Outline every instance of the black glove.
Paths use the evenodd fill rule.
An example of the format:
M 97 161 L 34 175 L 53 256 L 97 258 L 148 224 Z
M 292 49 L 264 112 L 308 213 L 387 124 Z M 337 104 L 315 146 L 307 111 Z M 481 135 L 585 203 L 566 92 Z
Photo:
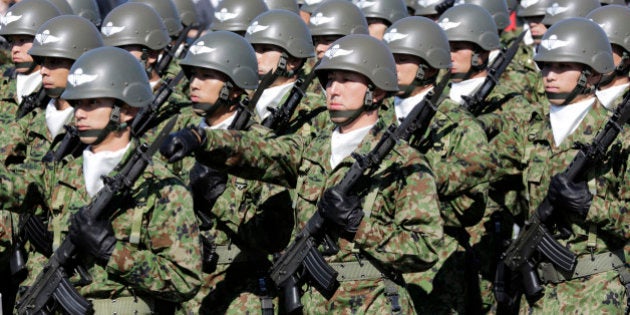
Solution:
M 360 198 L 354 195 L 345 195 L 338 190 L 336 186 L 325 191 L 318 204 L 318 211 L 322 217 L 338 225 L 345 231 L 352 234 L 356 233 L 360 224 L 364 214 L 361 208 Z
M 588 186 L 586 181 L 575 182 L 569 181 L 565 174 L 559 174 L 552 177 L 548 192 L 548 197 L 551 204 L 558 209 L 565 211 L 566 214 L 574 218 L 582 220 L 586 218 L 587 214 L 592 202 L 593 196 L 588 190 Z
M 71 224 L 69 228 L 69 236 L 71 241 L 82 251 L 90 254 L 102 263 L 106 264 L 109 259 L 117 241 L 114 235 L 113 229 L 110 221 L 104 220 L 92 220 L 86 217 L 83 213 L 83 211 L 80 211 L 71 217 Z
M 160 148 L 160 152 L 166 159 L 167 157 L 169 163 L 175 162 L 189 155 L 205 143 L 206 139 L 206 134 L 203 128 L 196 126 L 191 126 L 170 134 Z
M 194 208 L 197 213 L 201 212 L 202 213 L 209 212 L 212 208 L 217 198 L 226 190 L 227 176 L 225 172 L 218 171 L 199 163 L 195 163 L 194 167 L 190 170 L 190 181 L 191 191 L 193 196 Z

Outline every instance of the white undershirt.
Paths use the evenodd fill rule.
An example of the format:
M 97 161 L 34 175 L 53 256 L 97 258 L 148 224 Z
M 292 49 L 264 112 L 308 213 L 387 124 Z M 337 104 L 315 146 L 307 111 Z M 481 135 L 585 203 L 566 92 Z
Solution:
M 414 96 L 406 98 L 395 97 L 394 102 L 394 106 L 396 117 L 396 121 L 400 124 L 400 120 L 405 118 L 414 108 L 433 88 L 431 88 Z
M 55 99 L 51 99 L 46 106 L 45 117 L 48 130 L 54 139 L 62 130 L 64 125 L 68 124 L 71 120 L 74 112 L 71 106 L 63 110 L 57 110 L 55 106 Z
M 263 121 L 271 113 L 268 108 L 277 108 L 284 95 L 288 93 L 295 83 L 296 82 L 292 82 L 286 84 L 268 88 L 263 91 L 259 100 L 256 105 L 256 111 L 260 120 Z
M 98 193 L 98 191 L 104 187 L 102 177 L 110 173 L 122 159 L 126 152 L 130 148 L 131 144 L 130 142 L 125 148 L 115 151 L 102 151 L 97 153 L 93 153 L 90 146 L 83 151 L 83 169 L 86 191 L 92 197 Z
M 571 134 L 576 130 L 592 106 L 597 98 L 593 97 L 586 100 L 571 104 L 562 106 L 554 105 L 550 105 L 550 120 L 556 147 L 557 147 Z
M 349 156 L 358 146 L 374 125 L 374 124 L 345 133 L 339 132 L 339 128 L 335 128 L 332 134 L 331 143 L 331 155 L 330 160 L 331 168 L 335 169 L 338 164 L 345 158 Z
M 218 124 L 211 126 L 210 126 L 206 123 L 205 118 L 201 120 L 199 126 L 205 129 L 216 130 L 227 130 L 228 128 L 236 118 L 236 112 L 234 112 L 231 116 L 226 119 Z
M 464 102 L 461 96 L 463 95 L 468 96 L 472 95 L 483 83 L 485 81 L 485 77 L 470 79 L 459 82 L 453 82 L 450 89 L 449 94 L 449 98 L 454 101 L 460 104 Z
M 630 85 L 630 83 L 625 83 L 627 84 L 618 85 L 602 90 L 597 90 L 596 95 L 598 99 L 603 105 L 606 109 L 613 110 L 615 109 L 613 107 L 617 105 L 613 103 L 616 99 L 622 95 Z
M 23 96 L 29 95 L 37 90 L 40 86 L 42 82 L 42 77 L 38 71 L 34 71 L 33 73 L 27 75 L 21 74 L 17 74 L 16 79 L 16 91 L 18 103 L 21 103 Z

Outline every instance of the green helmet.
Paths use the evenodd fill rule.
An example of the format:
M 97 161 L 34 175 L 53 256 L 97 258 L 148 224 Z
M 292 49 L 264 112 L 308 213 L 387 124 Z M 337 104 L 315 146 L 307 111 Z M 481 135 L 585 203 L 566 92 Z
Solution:
M 435 15 L 439 14 L 436 9 L 437 5 L 443 2 L 443 0 L 417 0 L 413 2 L 414 14 L 414 15 L 419 16 L 424 16 Z
M 65 0 L 50 0 L 60 11 L 62 15 L 68 14 L 70 15 L 75 14 L 72 8 L 69 3 Z
M 142 45 L 154 50 L 159 50 L 165 48 L 171 40 L 165 25 L 155 9 L 143 3 L 128 2 L 114 8 L 105 18 L 102 25 L 101 30 L 105 44 L 109 46 L 138 45 Z
M 502 30 L 510 24 L 509 11 L 505 0 L 459 0 L 454 3 L 455 6 L 467 3 L 477 5 L 482 7 L 490 13 L 494 20 L 498 30 Z
M 499 48 L 499 38 L 496 25 L 490 13 L 483 7 L 471 4 L 464 4 L 452 7 L 447 10 L 440 16 L 439 25 L 445 31 L 449 41 L 463 41 L 475 43 L 484 50 L 488 51 Z
M 573 62 L 583 64 L 588 66 L 598 73 L 604 74 L 613 70 L 614 66 L 611 47 L 609 42 L 605 33 L 596 23 L 585 18 L 569 18 L 555 24 L 547 30 L 534 57 L 534 61 L 539 62 Z
M 228 76 L 235 85 L 242 89 L 252 90 L 257 88 L 258 84 L 258 69 L 256 55 L 251 45 L 242 37 L 232 32 L 226 31 L 214 31 L 206 34 L 199 38 L 190 48 L 187 55 L 179 62 L 187 77 L 190 77 L 190 67 L 197 67 L 216 70 Z
M 400 19 L 387 29 L 383 39 L 393 54 L 404 54 L 418 56 L 433 68 L 440 69 L 451 68 L 450 48 L 447 36 L 438 24 L 428 18 L 417 16 Z
M 9 8 L 6 14 L 0 18 L 0 35 L 6 36 L 9 35 L 29 35 L 34 36 L 40 26 L 51 18 L 61 15 L 61 13 L 57 7 L 51 2 L 47 0 L 22 0 Z
M 260 44 L 269 44 L 281 47 L 291 56 L 298 58 L 308 58 L 314 56 L 314 48 L 311 34 L 307 26 L 301 18 L 296 14 L 286 10 L 271 10 L 261 14 L 255 18 L 247 29 L 245 38 L 251 45 Z
M 343 37 L 332 43 L 317 67 L 315 68 L 316 74 L 324 87 L 327 81 L 327 72 L 333 70 L 344 70 L 356 72 L 365 76 L 377 87 L 386 91 L 398 91 L 396 65 L 391 52 L 383 42 L 368 35 L 360 34 L 351 34 Z
M 261 13 L 268 11 L 268 7 L 263 0 L 222 0 L 215 10 L 210 29 L 213 30 L 222 30 L 238 32 L 245 32 L 253 20 Z
M 312 12 L 321 4 L 328 1 L 329 0 L 304 0 L 302 5 L 300 6 L 300 10 L 303 11 L 310 13 L 314 13 Z
M 519 5 L 517 9 L 517 17 L 528 17 L 545 16 L 547 7 L 551 6 L 551 0 L 521 0 Z
M 75 15 L 63 15 L 54 18 L 48 21 L 41 26 L 35 36 L 35 40 L 32 47 L 28 53 L 35 57 L 55 57 L 76 60 L 85 52 L 92 49 L 103 46 L 103 41 L 99 31 L 89 20 Z
M 199 25 L 199 16 L 197 12 L 197 9 L 193 0 L 173 0 L 182 23 L 184 26 L 195 25 Z
M 299 9 L 298 4 L 296 0 L 264 0 L 264 1 L 270 10 L 277 9 L 282 9 L 290 11 L 294 13 L 299 14 Z
M 623 48 L 625 51 L 630 53 L 630 22 L 630 8 L 625 6 L 611 5 L 607 5 L 591 11 L 586 17 L 600 26 L 606 34 L 611 44 L 617 45 Z
M 547 26 L 550 26 L 562 20 L 573 17 L 584 17 L 593 10 L 601 6 L 598 0 L 581 0 L 577 1 L 571 0 L 552 0 L 551 5 L 546 8 L 546 13 L 541 23 Z
M 368 25 L 364 15 L 360 9 L 350 2 L 346 0 L 331 0 L 323 3 L 316 8 L 312 13 L 309 22 L 310 31 L 313 36 L 336 35 L 344 36 L 351 34 L 368 34 Z
M 92 98 L 113 98 L 121 101 L 133 107 L 145 107 L 153 100 L 153 94 L 146 73 L 139 61 L 127 51 L 116 47 L 105 46 L 88 51 L 76 60 L 72 66 L 68 78 L 68 85 L 60 98 L 68 100 L 76 100 Z
M 100 27 L 102 19 L 101 18 L 101 14 L 96 0 L 68 0 L 69 5 L 72 7 L 74 14 L 82 17 L 87 19 L 91 22 L 98 27 Z
M 167 29 L 169 35 L 176 38 L 183 29 L 183 25 L 176 7 L 173 0 L 129 0 L 129 2 L 137 2 L 144 3 L 152 7 L 156 10 L 163 21 Z
M 404 0 L 353 0 L 353 3 L 360 8 L 366 18 L 379 18 L 385 20 L 390 25 L 400 19 L 408 16 L 408 12 Z

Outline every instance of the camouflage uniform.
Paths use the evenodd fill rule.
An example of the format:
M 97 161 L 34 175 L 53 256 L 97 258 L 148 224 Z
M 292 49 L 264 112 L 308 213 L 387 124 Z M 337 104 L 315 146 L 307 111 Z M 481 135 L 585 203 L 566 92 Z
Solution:
M 551 175 L 563 172 L 578 152 L 574 146 L 577 142 L 590 143 L 606 121 L 608 113 L 598 101 L 589 112 L 575 132 L 568 136 L 558 148 L 555 147 L 549 119 L 548 109 L 536 112 L 528 123 L 513 127 L 498 136 L 492 143 L 499 151 L 499 156 L 505 164 L 499 174 L 522 174 L 529 201 L 529 213 L 533 213 L 546 195 Z M 629 189 L 626 184 L 628 153 L 627 140 L 625 136 L 614 143 L 604 162 L 595 166 L 588 176 L 589 189 L 593 192 L 594 198 L 585 222 L 570 222 L 574 234 L 560 242 L 578 255 L 579 260 L 590 259 L 591 255 L 595 255 L 622 250 L 628 241 L 626 225 L 628 220 L 624 210 L 629 198 L 628 193 Z M 586 277 L 577 277 L 569 281 L 546 284 L 544 297 L 530 306 L 523 300 L 521 312 L 549 314 L 556 313 L 576 313 L 601 312 L 620 313 L 625 305 L 626 294 L 624 286 L 619 282 L 619 273 L 614 270 L 608 270 Z M 588 243 L 591 238 L 595 241 L 595 246 L 589 247 Z
M 400 143 L 373 176 L 371 181 L 364 181 L 359 190 L 364 192 L 371 191 L 377 192 L 371 205 L 364 203 L 364 209 L 371 212 L 370 218 L 366 217 L 355 237 L 354 244 L 340 238 L 339 254 L 326 258 L 329 263 L 357 263 L 355 252 L 363 253 L 362 262 L 373 264 L 390 274 L 398 274 L 426 270 L 437 261 L 436 248 L 442 236 L 442 221 L 439 215 L 437 196 L 432 175 L 425 160 L 412 149 Z M 197 160 L 208 165 L 225 165 L 231 173 L 248 178 L 256 178 L 290 187 L 296 187 L 297 226 L 301 229 L 316 210 L 317 201 L 325 189 L 339 182 L 354 160 L 350 157 L 345 158 L 335 169 L 331 169 L 327 159 L 330 155 L 330 132 L 323 131 L 312 140 L 294 135 L 270 140 L 247 133 L 225 132 L 207 132 L 208 138 L 203 152 L 197 152 Z M 376 313 L 391 312 L 391 307 L 385 294 L 386 281 L 382 278 L 363 280 L 343 281 L 333 298 L 328 301 L 319 293 L 311 288 L 307 289 L 302 299 L 306 312 L 315 314 L 329 312 L 340 313 L 361 312 Z M 380 121 L 354 152 L 366 154 L 382 135 L 384 123 Z M 397 291 L 399 295 L 403 313 L 414 312 L 410 298 L 402 283 L 402 278 L 398 277 Z
M 81 295 L 89 299 L 113 299 L 138 296 L 149 301 L 151 299 L 178 302 L 191 298 L 198 290 L 201 266 L 200 249 L 197 223 L 191 208 L 192 200 L 187 190 L 179 180 L 171 176 L 162 163 L 154 161 L 133 186 L 129 199 L 125 199 L 116 204 L 112 224 L 118 241 L 106 266 L 98 265 L 91 256 L 80 257 L 81 262 L 89 272 L 93 280 L 90 284 L 76 287 Z M 89 202 L 90 198 L 85 189 L 82 169 L 83 157 L 48 165 L 40 172 L 29 171 L 20 176 L 5 171 L 2 177 L 2 200 L 4 205 L 15 207 L 21 204 L 30 179 L 37 185 L 38 195 L 46 204 L 49 219 L 48 228 L 54 235 L 53 246 L 58 246 L 67 233 L 69 217 Z M 41 259 L 29 260 L 30 270 L 29 279 L 22 284 L 29 285 L 41 270 Z M 129 240 L 131 236 L 138 236 L 138 241 Z M 140 228 L 132 226 L 141 222 Z M 133 145 L 126 155 L 133 151 Z

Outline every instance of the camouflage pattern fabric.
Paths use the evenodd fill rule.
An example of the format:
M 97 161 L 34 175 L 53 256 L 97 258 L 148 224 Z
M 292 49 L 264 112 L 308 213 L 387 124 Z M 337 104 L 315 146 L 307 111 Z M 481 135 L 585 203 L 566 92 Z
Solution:
M 419 272 L 430 268 L 437 260 L 436 249 L 442 236 L 442 220 L 439 215 L 439 208 L 434 179 L 427 162 L 413 149 L 400 142 L 377 172 L 368 180 L 360 181 L 358 191 L 361 196 L 373 188 L 379 189 L 371 210 L 371 215 L 364 218 L 352 242 L 339 238 L 340 253 L 325 259 L 329 262 L 356 262 L 356 250 L 376 266 L 395 273 Z M 207 131 L 208 138 L 204 150 L 196 152 L 198 161 L 213 166 L 223 165 L 229 172 L 241 177 L 255 178 L 289 187 L 295 187 L 299 178 L 304 178 L 303 184 L 296 192 L 297 228 L 301 229 L 316 210 L 317 201 L 324 190 L 338 183 L 354 160 L 350 157 L 344 159 L 335 169 L 331 169 L 328 159 L 330 155 L 330 132 L 323 131 L 313 139 L 293 135 L 272 139 L 265 139 L 249 133 L 230 131 Z M 377 313 L 392 310 L 384 293 L 385 287 L 383 279 L 372 279 L 360 281 L 344 281 L 332 299 L 328 301 L 315 290 L 307 289 L 302 299 L 306 313 Z M 354 152 L 362 154 L 367 153 L 383 134 L 384 123 L 379 121 Z M 414 309 L 408 294 L 401 284 L 397 288 L 403 313 L 412 313 Z
M 112 223 L 117 243 L 106 266 L 97 264 L 92 257 L 85 255 L 80 256 L 80 263 L 84 265 L 93 279 L 91 283 L 77 288 L 84 297 L 102 299 L 141 295 L 172 302 L 180 302 L 191 298 L 197 291 L 200 284 L 201 262 L 198 226 L 191 205 L 193 200 L 184 185 L 168 172 L 163 164 L 156 160 L 145 171 L 133 187 L 128 198 L 120 198 L 113 207 Z M 35 188 L 46 204 L 49 218 L 49 231 L 56 231 L 55 238 L 59 240 L 66 236 L 70 216 L 91 200 L 85 191 L 82 170 L 82 157 L 74 159 L 68 157 L 64 162 L 47 164 L 39 171 L 30 170 L 19 176 L 4 169 L 0 177 L 2 189 L 0 197 L 4 207 L 15 207 L 21 203 L 28 187 Z M 138 211 L 142 212 L 139 244 L 128 243 L 134 216 Z M 28 263 L 29 277 L 22 285 L 28 285 L 41 270 L 43 260 L 36 259 Z M 126 156 L 133 150 L 133 145 Z M 75 275 L 71 280 L 78 280 Z
M 507 129 L 490 143 L 497 149 L 502 164 L 497 176 L 522 174 L 523 184 L 529 200 L 529 214 L 533 213 L 546 194 L 551 176 L 565 170 L 577 152 L 576 143 L 590 143 L 607 119 L 608 113 L 597 101 L 576 130 L 564 140 L 559 147 L 555 146 L 549 119 L 549 109 L 545 107 L 534 114 L 529 122 Z M 627 166 L 629 155 L 627 135 L 622 134 L 613 145 L 603 162 L 593 166 L 587 175 L 589 189 L 595 196 L 585 221 L 569 220 L 573 233 L 569 238 L 560 242 L 580 257 L 623 249 L 628 242 L 628 217 L 625 210 L 630 196 L 630 190 L 626 180 L 628 173 Z M 577 278 L 557 284 L 546 284 L 543 298 L 529 305 L 524 299 L 521 303 L 521 313 L 536 314 L 569 313 L 586 313 L 593 312 L 619 314 L 623 312 L 627 296 L 616 271 L 610 271 L 583 278 Z M 588 238 L 593 236 L 595 247 L 587 246 Z M 596 233 L 588 233 L 591 226 L 596 229 Z

